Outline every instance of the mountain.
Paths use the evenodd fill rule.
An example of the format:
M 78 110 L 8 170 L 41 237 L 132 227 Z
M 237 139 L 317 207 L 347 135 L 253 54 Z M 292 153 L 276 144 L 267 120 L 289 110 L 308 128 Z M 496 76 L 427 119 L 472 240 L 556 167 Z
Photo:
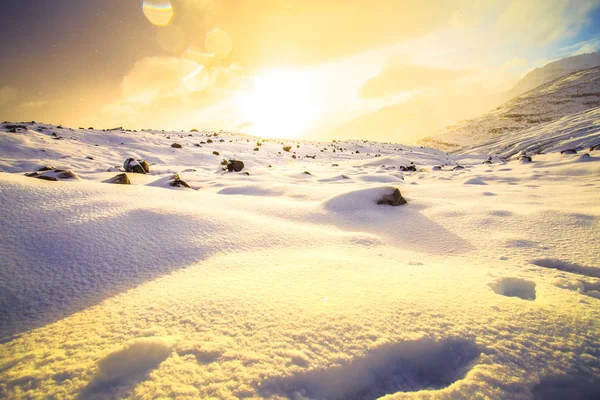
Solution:
M 552 122 L 546 123 L 511 134 L 502 136 L 477 145 L 462 148 L 455 153 L 462 154 L 480 154 L 493 155 L 507 159 L 524 152 L 530 155 L 539 153 L 562 152 L 567 150 L 582 151 L 591 150 L 600 145 L 600 106 L 582 112 L 569 115 Z M 584 154 L 583 159 L 588 157 Z
M 574 56 L 555 61 L 548 64 L 543 67 L 534 69 L 518 82 L 508 93 L 511 98 L 518 96 L 541 85 L 559 78 L 574 72 L 595 67 L 600 65 L 600 51 L 593 53 Z
M 423 139 L 419 143 L 448 150 L 466 146 L 474 146 L 483 142 L 556 120 L 566 116 L 600 106 L 600 66 L 590 69 L 574 72 L 542 85 L 510 101 L 490 112 L 478 118 L 467 120 L 446 128 L 437 135 Z

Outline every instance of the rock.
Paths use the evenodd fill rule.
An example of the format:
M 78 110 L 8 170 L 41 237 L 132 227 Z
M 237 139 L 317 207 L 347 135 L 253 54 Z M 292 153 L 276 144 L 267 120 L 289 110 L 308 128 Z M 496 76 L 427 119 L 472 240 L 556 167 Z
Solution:
M 174 187 L 181 187 L 190 188 L 190 187 L 185 181 L 181 180 L 178 174 L 174 174 L 176 175 L 173 175 L 173 179 L 169 182 L 170 185 Z
M 190 132 L 198 132 L 198 129 L 194 129 L 196 128 L 192 129 L 191 128 Z
M 195 143 L 194 146 L 196 147 L 200 147 L 202 146 L 198 143 Z
M 42 175 L 38 175 L 40 176 L 34 176 L 38 179 L 40 179 L 50 181 L 58 181 L 58 179 L 54 177 L 50 176 Z
M 42 167 L 37 170 L 38 172 L 49 171 L 55 170 L 55 167 L 48 165 Z
M 486 158 L 488 159 L 486 160 L 481 164 L 493 164 L 491 155 L 490 157 Z
M 592 145 L 589 150 L 592 151 L 596 151 L 596 150 L 600 151 L 600 144 L 595 144 L 597 145 Z
M 217 151 L 213 151 L 212 154 L 218 156 L 221 154 Z
M 407 172 L 407 171 L 411 172 L 415 172 L 417 171 L 415 166 L 414 165 L 410 165 L 406 167 L 402 166 L 400 166 L 399 169 L 401 171 Z
M 305 170 L 304 174 L 311 175 L 312 175 L 310 172 L 306 171 Z
M 173 148 L 181 149 L 182 147 L 182 145 L 177 143 L 174 143 L 170 146 Z
M 395 188 L 392 193 L 387 194 L 381 197 L 377 202 L 378 205 L 385 205 L 398 206 L 406 204 L 407 202 L 402 196 L 398 188 Z
M 25 176 L 28 177 L 38 177 L 39 175 L 39 173 L 37 172 L 33 172 L 29 173 L 25 173 Z
M 290 146 L 283 146 L 283 150 L 287 152 L 288 152 L 290 151 L 292 147 Z
M 69 170 L 65 171 L 60 171 L 57 176 L 58 176 L 59 179 L 74 179 L 79 180 L 79 178 L 73 171 Z M 55 171 L 58 172 L 58 170 Z
M 453 169 L 453 171 L 463 170 L 464 168 L 464 167 L 460 165 L 456 165 Z
M 441 166 L 433 166 L 432 169 L 434 171 L 440 171 L 442 169 Z
M 244 164 L 242 161 L 236 160 L 229 160 L 228 164 L 227 165 L 227 170 L 230 172 L 239 172 L 243 170 L 244 168 Z
M 575 149 L 567 149 L 560 152 L 561 155 L 570 155 L 577 154 L 577 150 Z
M 524 154 L 520 156 L 519 161 L 522 163 L 527 163 L 532 162 L 532 157 L 528 155 Z
M 332 167 L 339 167 L 339 165 L 337 164 L 332 164 Z
M 213 143 L 213 140 L 209 139 L 205 142 L 208 143 Z
M 136 160 L 133 158 L 128 158 L 124 163 L 124 168 L 125 172 L 137 173 L 146 174 L 150 172 L 149 164 L 143 159 Z
M 127 174 L 126 173 L 122 173 L 117 175 L 116 176 L 105 181 L 107 183 L 120 184 L 124 184 L 128 185 L 132 183 L 131 182 Z
M 292 156 L 293 159 L 297 159 L 297 157 L 295 154 L 293 155 Z
M 257 147 L 252 150 L 254 151 L 259 151 L 259 148 Z

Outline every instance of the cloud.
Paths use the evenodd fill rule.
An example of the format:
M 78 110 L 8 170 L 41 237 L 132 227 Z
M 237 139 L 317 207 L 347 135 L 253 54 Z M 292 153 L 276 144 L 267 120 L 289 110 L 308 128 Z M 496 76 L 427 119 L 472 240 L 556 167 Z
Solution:
M 424 87 L 453 80 L 462 75 L 464 71 L 453 70 L 449 69 L 407 64 L 386 68 L 378 75 L 371 78 L 360 87 L 359 92 L 359 96 L 366 99 L 371 98 L 383 97 L 402 92 L 407 92 L 420 89 Z

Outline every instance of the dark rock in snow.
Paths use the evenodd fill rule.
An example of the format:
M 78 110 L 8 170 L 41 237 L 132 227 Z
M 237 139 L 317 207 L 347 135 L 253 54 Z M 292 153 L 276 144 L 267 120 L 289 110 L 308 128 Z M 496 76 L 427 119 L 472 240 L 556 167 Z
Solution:
M 400 166 L 399 169 L 400 171 L 409 172 L 416 172 L 416 166 L 414 165 L 410 165 L 406 167 L 402 166 Z
M 227 165 L 227 170 L 230 172 L 239 172 L 243 170 L 244 168 L 244 164 L 242 161 L 236 160 L 229 160 L 228 164 Z
M 126 172 L 146 174 L 150 172 L 149 164 L 143 159 L 136 160 L 133 158 L 128 158 L 124 163 L 123 167 Z
M 456 165 L 453 169 L 453 171 L 462 170 L 464 169 L 464 167 L 460 165 Z
M 40 176 L 35 176 L 36 178 L 49 181 L 58 181 L 58 179 L 54 177 L 50 176 L 42 175 L 38 175 Z
M 398 188 L 395 188 L 392 193 L 382 196 L 377 202 L 378 205 L 385 205 L 398 206 L 406 204 L 407 202 L 402 196 Z
M 169 184 L 174 187 L 181 187 L 190 188 L 190 187 L 186 182 L 181 179 L 180 178 L 178 174 L 175 174 Z
M 38 172 L 49 171 L 55 170 L 55 167 L 48 165 L 42 167 L 37 170 Z
M 76 179 L 78 180 L 79 178 L 74 172 L 70 170 L 65 170 L 67 171 L 60 171 L 58 174 L 58 178 L 63 179 Z M 58 172 L 58 170 L 55 171 Z
M 221 154 L 220 153 L 216 151 L 215 152 L 214 150 L 212 154 L 217 156 Z
M 182 145 L 177 143 L 173 143 L 171 146 L 172 148 L 176 148 L 178 149 L 182 148 Z
M 592 151 L 596 151 L 596 150 L 600 151 L 600 144 L 595 144 L 597 145 L 592 145 L 589 150 Z
M 561 155 L 570 155 L 577 154 L 577 150 L 575 149 L 567 149 L 562 151 L 561 150 Z
M 106 183 L 121 184 L 131 184 L 131 182 L 127 174 L 126 173 L 122 173 L 117 175 L 116 176 L 105 181 Z
M 294 154 L 293 156 L 292 154 L 292 158 L 295 159 L 298 157 Z
M 442 169 L 441 166 L 433 166 L 432 169 L 434 171 L 440 171 Z
M 290 151 L 292 147 L 290 146 L 284 146 L 283 149 L 284 151 L 288 152 Z

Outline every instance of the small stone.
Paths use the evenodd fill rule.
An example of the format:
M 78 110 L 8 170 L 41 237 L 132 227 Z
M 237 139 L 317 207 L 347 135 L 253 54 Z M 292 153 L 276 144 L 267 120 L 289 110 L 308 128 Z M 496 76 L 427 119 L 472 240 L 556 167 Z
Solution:
M 54 177 L 42 175 L 36 176 L 37 179 L 40 179 L 48 181 L 58 181 L 58 179 Z
M 395 188 L 392 193 L 382 196 L 377 202 L 378 205 L 385 205 L 398 206 L 406 204 L 407 202 L 402 196 L 398 188 Z
M 577 154 L 577 150 L 575 149 L 567 149 L 560 152 L 561 155 L 570 155 Z
M 217 151 L 213 151 L 212 154 L 218 156 L 221 154 Z
M 131 182 L 127 174 L 126 173 L 122 173 L 117 175 L 116 176 L 105 181 L 107 183 L 120 184 L 124 184 L 128 185 L 132 183 Z
M 123 167 L 126 172 L 146 174 L 150 172 L 150 168 L 148 163 L 142 159 L 136 160 L 133 158 L 128 158 L 124 163 Z
M 228 165 L 227 163 L 227 168 L 229 172 L 239 172 L 243 170 L 245 165 L 244 164 L 242 161 L 236 160 L 229 160 Z
M 288 152 L 290 151 L 292 147 L 290 146 L 283 146 L 283 150 L 287 152 Z
M 178 143 L 174 143 L 170 146 L 173 148 L 181 149 L 182 147 L 182 145 Z
M 55 170 L 55 167 L 48 165 L 42 167 L 37 170 L 39 172 L 50 171 Z

